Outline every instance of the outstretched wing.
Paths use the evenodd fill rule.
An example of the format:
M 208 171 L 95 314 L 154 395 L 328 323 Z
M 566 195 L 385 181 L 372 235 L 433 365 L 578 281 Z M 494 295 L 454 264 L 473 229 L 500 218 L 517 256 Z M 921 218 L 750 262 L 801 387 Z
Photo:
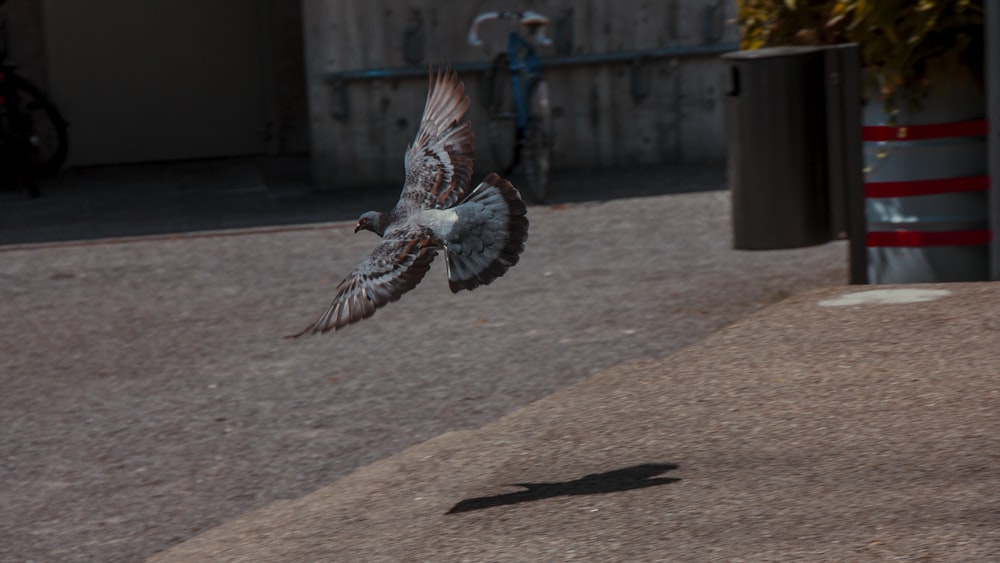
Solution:
M 376 309 L 390 302 L 398 300 L 403 294 L 417 285 L 427 272 L 438 249 L 426 232 L 409 232 L 401 230 L 386 232 L 386 238 L 373 250 L 372 254 L 338 285 L 338 291 L 331 304 L 314 324 L 292 337 L 302 336 L 307 333 L 316 334 L 338 329 L 371 316 L 375 313 Z
M 420 127 L 413 143 L 408 148 L 405 154 L 405 181 L 399 205 L 411 205 L 422 209 L 448 208 L 458 202 L 468 190 L 475 156 L 474 137 L 469 121 L 460 122 L 471 104 L 464 92 L 464 86 L 454 71 L 439 69 L 437 75 L 429 75 L 431 83 Z

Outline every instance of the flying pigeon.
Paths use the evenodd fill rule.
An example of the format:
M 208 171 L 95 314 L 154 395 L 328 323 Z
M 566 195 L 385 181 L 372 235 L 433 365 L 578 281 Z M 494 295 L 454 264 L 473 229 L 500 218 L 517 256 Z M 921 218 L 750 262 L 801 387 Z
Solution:
M 405 152 L 405 180 L 399 201 L 389 214 L 370 210 L 360 216 L 354 231 L 369 230 L 383 238 L 369 256 L 339 284 L 335 298 L 315 323 L 296 335 L 325 333 L 372 316 L 378 308 L 398 299 L 421 281 L 438 251 L 443 249 L 450 289 L 455 293 L 491 283 L 519 261 L 527 237 L 528 223 L 525 204 L 516 188 L 508 181 L 493 173 L 487 175 L 479 185 L 468 192 L 474 157 L 474 137 L 469 120 L 462 121 L 471 103 L 455 71 L 439 69 L 436 75 L 430 74 L 430 86 L 420 126 L 415 139 Z

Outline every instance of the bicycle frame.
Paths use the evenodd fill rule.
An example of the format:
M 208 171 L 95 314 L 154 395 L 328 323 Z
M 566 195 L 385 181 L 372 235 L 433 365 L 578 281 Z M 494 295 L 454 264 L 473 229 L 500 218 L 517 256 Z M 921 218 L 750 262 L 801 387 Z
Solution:
M 478 34 L 479 25 L 488 20 L 513 20 L 515 25 L 508 31 L 506 50 L 494 57 L 489 78 L 490 97 L 486 105 L 490 114 L 490 144 L 496 164 L 506 174 L 511 174 L 522 158 L 522 152 L 526 155 L 523 168 L 526 184 L 535 200 L 542 203 L 548 194 L 552 147 L 551 109 L 548 84 L 543 75 L 536 46 L 551 44 L 544 31 L 550 20 L 542 14 L 532 11 L 484 12 L 475 17 L 470 25 L 468 40 L 471 45 L 483 45 Z M 514 137 L 512 146 L 510 136 Z
M 15 73 L 15 65 L 6 59 L 7 51 L 7 32 L 6 19 L 0 16 L 0 181 L 12 180 L 27 189 L 35 197 L 39 196 L 34 177 L 54 172 L 65 160 L 67 148 L 66 124 L 56 108 L 37 87 Z M 55 145 L 44 142 L 51 140 Z M 7 1 L 0 0 L 0 6 Z
M 508 36 L 507 51 L 513 91 L 513 98 L 516 111 L 516 123 L 519 134 L 522 134 L 527 126 L 530 115 L 527 97 L 527 84 L 522 83 L 525 77 L 520 71 L 524 69 L 526 76 L 531 77 L 541 76 L 541 65 L 536 52 L 531 44 L 522 37 L 516 30 L 512 30 Z M 522 48 L 524 56 L 520 56 Z

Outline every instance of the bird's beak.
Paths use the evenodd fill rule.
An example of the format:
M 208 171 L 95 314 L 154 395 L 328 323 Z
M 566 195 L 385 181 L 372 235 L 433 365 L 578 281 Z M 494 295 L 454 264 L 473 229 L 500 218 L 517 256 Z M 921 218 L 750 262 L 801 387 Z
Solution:
M 358 232 L 363 228 L 360 222 L 356 225 L 354 231 L 356 234 Z

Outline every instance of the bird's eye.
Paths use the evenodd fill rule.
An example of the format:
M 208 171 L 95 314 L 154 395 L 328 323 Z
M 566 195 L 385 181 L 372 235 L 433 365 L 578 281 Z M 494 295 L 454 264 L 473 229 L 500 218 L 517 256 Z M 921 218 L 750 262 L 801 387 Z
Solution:
M 362 225 L 366 225 L 367 223 L 367 219 L 363 218 L 362 217 L 359 221 L 359 224 Z

